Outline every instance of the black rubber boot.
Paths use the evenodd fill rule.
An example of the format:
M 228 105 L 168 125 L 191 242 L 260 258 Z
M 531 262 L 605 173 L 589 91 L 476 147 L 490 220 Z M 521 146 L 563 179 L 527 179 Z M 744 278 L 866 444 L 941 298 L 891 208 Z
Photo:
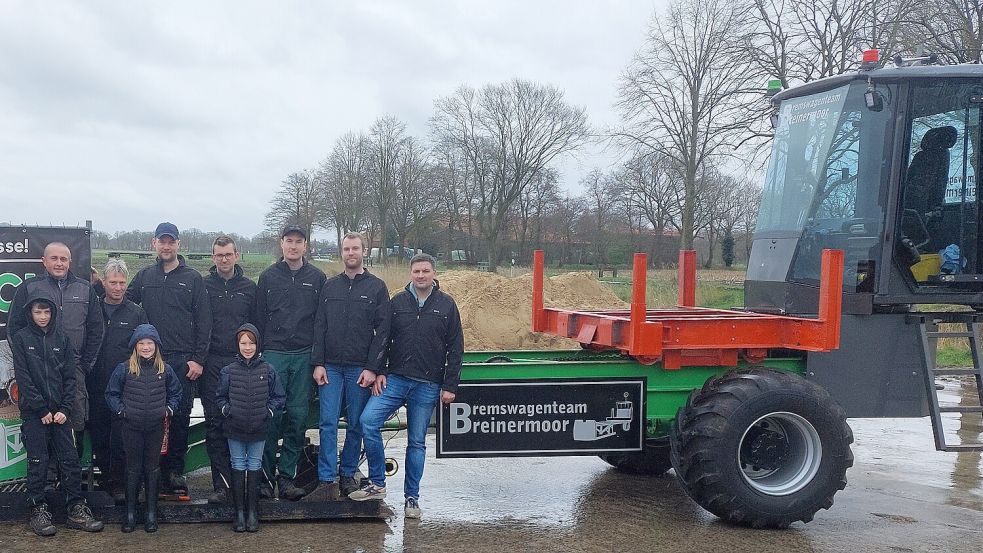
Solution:
M 130 470 L 126 472 L 125 495 L 126 512 L 122 522 L 121 531 L 124 533 L 129 533 L 134 531 L 136 526 L 136 508 L 140 487 L 141 474 L 140 471 Z
M 152 533 L 158 530 L 157 514 L 158 498 L 158 490 L 160 474 L 160 468 L 147 474 L 145 478 L 146 513 L 145 524 L 145 532 Z
M 246 488 L 247 498 L 246 497 L 247 512 L 245 526 L 246 532 L 258 532 L 258 511 L 257 513 L 260 485 L 262 478 L 262 471 L 248 471 L 247 490 Z
M 234 510 L 234 516 L 232 528 L 234 532 L 244 532 L 246 529 L 245 515 L 246 487 L 246 471 L 238 470 L 232 470 L 231 475 L 232 485 L 231 492 L 233 500 Z

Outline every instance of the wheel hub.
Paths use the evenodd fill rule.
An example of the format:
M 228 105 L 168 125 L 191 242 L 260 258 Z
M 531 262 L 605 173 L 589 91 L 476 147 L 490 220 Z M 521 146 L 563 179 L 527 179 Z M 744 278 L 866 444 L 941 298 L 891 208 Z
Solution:
M 790 494 L 800 490 L 811 482 L 818 471 L 822 456 L 822 444 L 818 432 L 809 421 L 799 415 L 788 412 L 774 412 L 761 417 L 748 427 L 741 439 L 737 461 L 744 480 L 755 491 L 768 495 L 780 496 Z

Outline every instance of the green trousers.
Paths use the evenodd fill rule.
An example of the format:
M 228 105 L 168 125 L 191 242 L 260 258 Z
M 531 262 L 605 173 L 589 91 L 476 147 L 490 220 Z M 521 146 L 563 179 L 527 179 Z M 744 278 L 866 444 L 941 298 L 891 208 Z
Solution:
M 298 352 L 265 351 L 262 357 L 274 367 L 283 385 L 286 395 L 285 412 L 276 414 L 270 423 L 263 456 L 263 467 L 271 480 L 278 474 L 292 478 L 296 477 L 298 461 L 304 446 L 307 421 L 314 390 L 313 374 L 310 349 Z M 281 452 L 277 463 L 277 454 L 278 447 Z M 283 441 L 279 447 L 281 437 Z

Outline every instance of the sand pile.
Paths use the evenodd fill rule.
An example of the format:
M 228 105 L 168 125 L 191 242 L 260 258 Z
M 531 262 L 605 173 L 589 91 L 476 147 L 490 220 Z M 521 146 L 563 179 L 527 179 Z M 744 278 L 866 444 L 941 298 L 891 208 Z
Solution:
M 512 279 L 495 274 L 469 271 L 449 271 L 438 276 L 442 289 L 454 297 L 460 309 L 465 336 L 465 347 L 467 351 L 533 349 L 562 349 L 579 347 L 575 341 L 554 336 L 531 332 L 532 275 L 528 274 Z M 547 278 L 544 284 L 545 306 L 577 309 L 607 309 L 628 307 L 614 293 L 589 273 L 569 273 Z

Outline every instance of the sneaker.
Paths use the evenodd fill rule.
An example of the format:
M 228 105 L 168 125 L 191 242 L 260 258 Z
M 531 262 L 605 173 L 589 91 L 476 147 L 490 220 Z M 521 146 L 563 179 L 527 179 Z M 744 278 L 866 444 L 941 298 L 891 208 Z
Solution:
M 227 501 L 227 488 L 220 488 L 212 493 L 207 499 L 207 503 L 212 504 L 225 504 Z
M 278 480 L 278 490 L 280 498 L 292 501 L 296 501 L 304 497 L 305 493 L 302 489 L 295 486 L 292 479 L 285 477 L 280 477 Z
M 57 531 L 55 527 L 52 523 L 52 518 L 51 514 L 48 510 L 47 505 L 43 503 L 32 507 L 32 513 L 29 523 L 30 527 L 35 534 L 43 537 L 54 536 Z
M 88 532 L 98 532 L 102 530 L 104 526 L 103 522 L 99 521 L 94 518 L 90 509 L 86 504 L 80 503 L 72 505 L 69 509 L 69 514 L 65 524 L 69 528 L 82 530 Z
M 339 482 L 341 495 L 345 497 L 349 496 L 353 492 L 359 489 L 359 485 L 355 478 L 346 476 L 341 476 Z
M 406 518 L 418 519 L 421 518 L 422 512 L 418 502 L 418 499 L 413 497 L 407 497 L 404 504 L 404 514 Z
M 382 499 L 386 497 L 386 488 L 371 483 L 370 481 L 366 480 L 366 483 L 359 489 L 349 494 L 349 498 L 356 501 L 361 501 L 377 499 Z

